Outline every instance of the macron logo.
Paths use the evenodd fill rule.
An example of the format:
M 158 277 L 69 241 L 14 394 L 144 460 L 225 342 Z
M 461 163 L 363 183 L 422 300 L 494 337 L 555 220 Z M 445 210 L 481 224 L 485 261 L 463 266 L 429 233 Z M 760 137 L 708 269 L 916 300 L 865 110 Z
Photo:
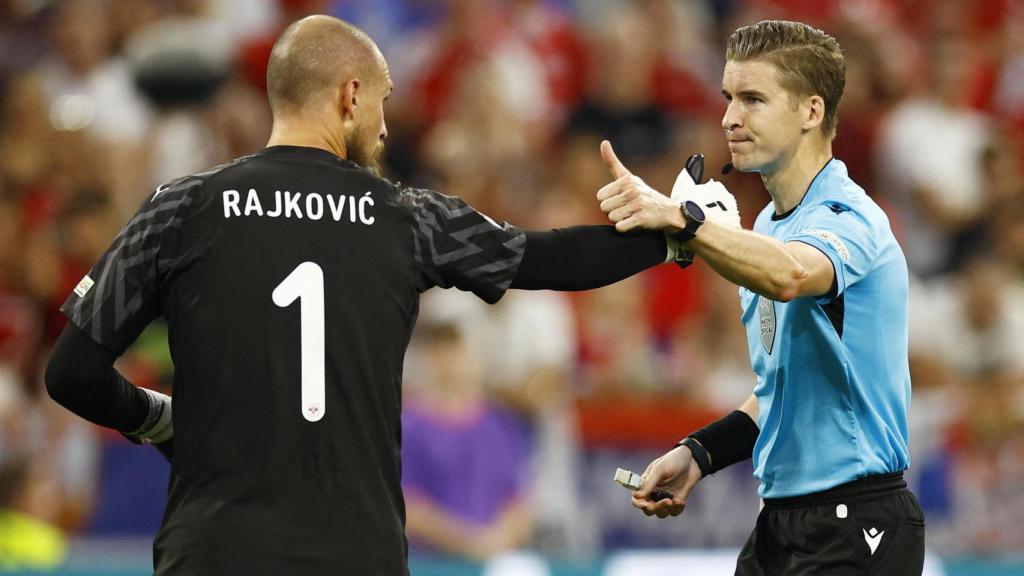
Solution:
M 873 526 L 869 531 L 863 529 L 864 537 L 870 549 L 871 555 L 874 554 L 880 543 L 881 539 L 884 534 L 884 531 L 879 531 Z

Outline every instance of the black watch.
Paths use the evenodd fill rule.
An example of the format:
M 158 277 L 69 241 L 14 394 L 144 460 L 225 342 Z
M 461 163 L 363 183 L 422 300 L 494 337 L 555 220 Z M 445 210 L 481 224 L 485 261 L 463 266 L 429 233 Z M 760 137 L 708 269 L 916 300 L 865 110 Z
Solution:
M 680 209 L 685 223 L 685 227 L 674 235 L 676 240 L 683 243 L 688 242 L 696 236 L 697 231 L 703 224 L 705 220 L 705 215 L 703 209 L 695 202 L 688 200 L 680 204 Z

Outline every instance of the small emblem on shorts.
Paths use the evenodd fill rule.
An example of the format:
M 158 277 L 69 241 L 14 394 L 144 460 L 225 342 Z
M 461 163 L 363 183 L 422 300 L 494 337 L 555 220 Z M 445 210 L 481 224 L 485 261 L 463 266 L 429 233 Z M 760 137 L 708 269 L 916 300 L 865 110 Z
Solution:
M 774 338 L 776 330 L 776 321 L 775 302 L 762 296 L 758 296 L 758 311 L 760 326 L 760 338 L 763 346 L 767 353 L 771 354 L 773 348 Z
M 872 555 L 874 554 L 880 543 L 881 539 L 884 534 L 884 531 L 878 531 L 874 526 L 869 530 L 863 530 L 865 539 L 870 549 Z
M 81 298 L 85 296 L 94 284 L 94 281 L 86 274 L 72 291 Z
M 844 519 L 848 517 L 848 509 L 847 505 L 843 504 L 838 504 L 836 508 L 836 516 L 840 519 Z

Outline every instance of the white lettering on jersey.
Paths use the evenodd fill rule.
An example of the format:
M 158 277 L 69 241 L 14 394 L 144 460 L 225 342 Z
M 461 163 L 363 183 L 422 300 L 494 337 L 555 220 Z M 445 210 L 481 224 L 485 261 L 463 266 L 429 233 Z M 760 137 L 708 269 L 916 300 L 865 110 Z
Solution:
M 281 193 L 280 191 L 275 191 L 275 202 L 274 209 L 267 212 L 267 216 L 272 217 L 276 217 L 280 216 L 282 212 Z
M 294 217 L 302 220 L 303 216 L 298 204 L 301 194 L 297 193 L 293 194 L 290 192 L 286 191 L 284 195 L 285 199 L 285 218 L 292 217 L 292 213 L 294 212 Z
M 313 220 L 320 220 L 323 214 L 323 199 L 318 193 L 311 193 L 306 196 L 305 208 L 306 206 L 306 213 L 309 218 Z
M 240 196 L 238 190 L 225 190 L 223 193 L 224 217 L 229 218 L 233 212 L 235 216 L 240 216 L 241 214 L 238 207 Z
M 327 201 L 332 217 L 335 221 L 341 221 L 342 215 L 345 205 L 345 197 L 336 198 L 334 195 L 327 195 Z
M 250 187 L 248 194 L 244 212 L 246 216 L 253 214 L 261 216 L 263 215 L 263 209 L 255 190 Z
M 226 190 L 222 192 L 224 218 L 241 217 L 260 217 L 319 220 L 328 217 L 336 222 L 347 220 L 352 223 L 361 223 L 365 225 L 373 225 L 376 219 L 372 212 L 375 205 L 375 200 L 369 191 L 360 196 L 338 195 L 284 191 L 275 191 L 272 209 L 265 211 L 263 204 L 255 189 L 250 188 L 246 196 L 244 208 L 240 208 L 241 194 L 236 190 Z M 325 202 L 327 209 L 325 213 Z

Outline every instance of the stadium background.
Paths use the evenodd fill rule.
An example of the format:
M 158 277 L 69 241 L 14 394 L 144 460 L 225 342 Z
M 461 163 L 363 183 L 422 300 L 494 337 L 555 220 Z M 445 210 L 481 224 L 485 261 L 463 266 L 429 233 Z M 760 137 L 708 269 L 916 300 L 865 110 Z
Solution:
M 719 84 L 726 37 L 737 26 L 765 18 L 798 19 L 821 27 L 839 38 L 850 67 L 834 152 L 889 215 L 912 268 L 911 359 L 914 387 L 910 481 L 927 515 L 930 552 L 949 574 L 1024 574 L 1024 119 L 1024 2 L 945 0 L 492 0 L 2 0 L 0 4 L 0 510 L 0 569 L 19 570 L 17 543 L 35 542 L 41 563 L 67 574 L 145 574 L 149 566 L 149 544 L 162 510 L 168 467 L 157 454 L 79 420 L 47 399 L 40 376 L 50 347 L 65 322 L 57 307 L 142 200 L 161 182 L 261 148 L 270 132 L 263 71 L 276 32 L 308 12 L 337 14 L 367 29 L 388 57 L 396 89 L 386 109 L 389 131 L 386 171 L 394 179 L 459 195 L 487 214 L 532 229 L 603 221 L 592 194 L 609 179 L 598 152 L 599 139 L 610 137 L 626 164 L 657 189 L 668 190 L 686 155 L 703 151 L 711 174 L 726 161 Z M 414 538 L 413 574 L 477 574 L 488 559 L 488 574 L 633 574 L 646 561 L 645 574 L 678 573 L 685 562 L 719 562 L 708 574 L 731 573 L 733 554 L 753 525 L 758 505 L 749 465 L 736 466 L 701 484 L 683 518 L 659 522 L 637 513 L 610 477 L 618 465 L 638 471 L 686 432 L 737 406 L 753 386 L 734 289 L 699 263 L 684 272 L 667 265 L 606 289 L 581 294 L 513 293 L 491 308 L 460 292 L 428 292 L 406 371 L 408 492 L 477 527 L 473 541 L 448 558 Z M 165 388 L 171 368 L 162 327 L 155 324 L 118 364 L 134 383 Z M 738 198 L 747 227 L 768 198 L 757 177 L 734 174 L 722 178 Z M 454 453 L 467 466 L 442 482 L 430 467 Z M 476 425 L 489 421 L 502 449 L 481 440 Z M 484 477 L 507 479 L 500 486 L 479 484 Z M 40 524 L 11 524 L 8 518 L 35 519 Z

